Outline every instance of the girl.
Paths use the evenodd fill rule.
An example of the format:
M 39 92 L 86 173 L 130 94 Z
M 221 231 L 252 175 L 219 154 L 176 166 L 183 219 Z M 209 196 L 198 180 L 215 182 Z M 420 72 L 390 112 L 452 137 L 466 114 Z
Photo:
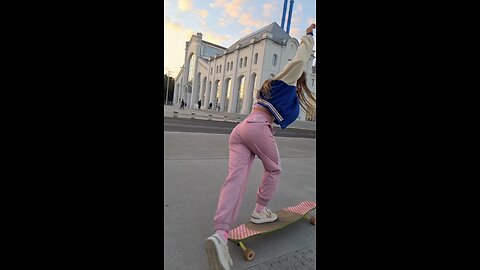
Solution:
M 313 37 L 313 29 L 317 26 L 313 24 L 306 29 L 306 35 L 301 38 L 301 43 L 294 59 L 287 63 L 282 72 L 271 80 L 264 81 L 258 95 L 258 101 L 254 106 L 250 115 L 233 129 L 229 139 L 229 174 L 221 190 L 217 210 L 214 218 L 215 232 L 206 242 L 206 250 L 211 269 L 230 269 L 233 263 L 229 254 L 227 244 L 229 227 L 236 221 L 246 187 L 248 176 L 256 154 L 261 160 L 264 167 L 264 173 L 262 181 L 257 193 L 256 206 L 251 215 L 251 222 L 256 223 L 274 222 L 278 216 L 266 207 L 276 190 L 281 171 L 281 165 L 277 146 L 273 134 L 272 122 L 280 125 L 283 130 L 299 116 L 300 105 L 306 111 L 313 109 L 315 99 L 306 84 L 304 71 L 311 55 L 314 42 Z

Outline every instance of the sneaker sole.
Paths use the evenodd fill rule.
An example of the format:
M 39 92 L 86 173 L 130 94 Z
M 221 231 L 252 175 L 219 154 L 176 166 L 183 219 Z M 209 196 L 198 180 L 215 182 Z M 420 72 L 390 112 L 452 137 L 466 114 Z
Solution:
M 216 246 L 213 240 L 208 239 L 206 242 L 205 247 L 209 263 L 210 269 L 213 270 L 229 270 L 224 268 L 219 259 Z
M 268 223 L 276 221 L 278 218 L 278 216 L 275 220 L 267 221 L 260 221 L 255 219 L 251 219 L 251 222 L 257 224 Z

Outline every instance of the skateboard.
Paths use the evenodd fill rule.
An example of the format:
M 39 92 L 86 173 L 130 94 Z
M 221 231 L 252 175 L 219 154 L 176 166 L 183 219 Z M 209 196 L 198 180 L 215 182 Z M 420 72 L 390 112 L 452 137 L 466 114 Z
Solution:
M 255 252 L 251 249 L 246 247 L 243 242 L 246 239 L 263 234 L 272 232 L 283 228 L 303 218 L 309 220 L 312 225 L 316 225 L 316 218 L 307 215 L 310 211 L 316 208 L 316 202 L 310 201 L 304 201 L 295 206 L 285 208 L 277 212 L 275 212 L 278 217 L 276 221 L 267 223 L 257 224 L 250 222 L 240 225 L 229 231 L 229 240 L 241 247 L 244 252 L 244 258 L 248 261 L 254 260 Z

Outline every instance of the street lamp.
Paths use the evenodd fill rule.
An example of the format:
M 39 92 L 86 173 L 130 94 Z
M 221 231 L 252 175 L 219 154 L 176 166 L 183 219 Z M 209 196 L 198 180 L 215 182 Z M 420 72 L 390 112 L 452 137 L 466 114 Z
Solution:
M 170 71 L 168 71 L 167 74 L 167 86 L 166 99 L 165 104 L 168 105 L 168 99 L 169 83 Z

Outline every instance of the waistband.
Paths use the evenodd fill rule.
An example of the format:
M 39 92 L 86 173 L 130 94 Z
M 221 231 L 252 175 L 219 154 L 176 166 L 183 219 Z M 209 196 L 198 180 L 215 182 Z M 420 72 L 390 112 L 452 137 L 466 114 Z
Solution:
M 263 111 L 259 110 L 253 110 L 252 108 L 252 111 L 248 117 L 255 115 L 260 115 L 264 117 L 268 122 L 272 124 L 273 122 L 270 121 L 271 115 L 270 115 Z M 269 110 L 263 106 L 258 104 L 254 104 L 253 108 L 254 108 L 258 106 L 263 107 L 261 108 L 265 109 Z

